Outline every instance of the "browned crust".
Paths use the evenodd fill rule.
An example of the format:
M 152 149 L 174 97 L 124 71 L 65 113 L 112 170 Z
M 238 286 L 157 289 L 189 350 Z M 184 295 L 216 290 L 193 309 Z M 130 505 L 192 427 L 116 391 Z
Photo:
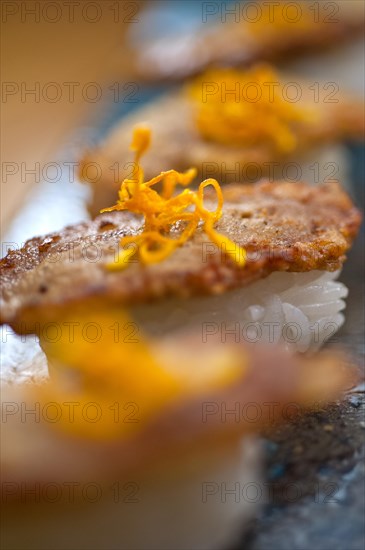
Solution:
M 133 154 L 128 150 L 133 130 L 138 124 L 147 123 L 152 131 L 152 145 L 142 160 L 145 177 L 149 179 L 168 169 L 183 171 L 191 167 L 197 167 L 199 178 L 214 177 L 223 184 L 237 182 L 252 183 L 252 169 L 260 177 L 272 177 L 273 161 L 282 164 L 293 162 L 303 165 L 303 155 L 310 150 L 313 157 L 311 164 L 319 161 L 315 154 L 315 148 L 349 138 L 364 139 L 365 129 L 365 118 L 363 114 L 363 102 L 345 93 L 336 94 L 336 103 L 319 102 L 315 104 L 311 83 L 292 77 L 283 77 L 283 81 L 297 82 L 303 94 L 300 105 L 310 108 L 315 114 L 313 119 L 297 129 L 298 135 L 298 149 L 291 154 L 283 157 L 266 145 L 247 148 L 224 145 L 203 139 L 197 129 L 194 119 L 193 105 L 183 91 L 167 95 L 127 117 L 117 126 L 103 144 L 85 154 L 82 163 L 97 163 L 99 167 L 99 177 L 90 183 L 93 193 L 90 205 L 90 212 L 94 216 L 103 208 L 113 203 L 120 183 L 125 177 L 130 177 L 133 169 Z M 95 177 L 95 169 L 90 171 L 91 177 Z
M 234 22 L 232 16 L 225 21 L 218 21 L 218 24 L 203 25 L 200 31 L 183 38 L 171 37 L 148 43 L 142 42 L 140 48 L 133 51 L 135 63 L 134 70 L 139 79 L 157 81 L 180 80 L 199 73 L 208 67 L 217 65 L 248 66 L 258 61 L 277 61 L 332 47 L 361 35 L 364 29 L 364 8 L 361 2 L 344 0 L 331 7 L 319 4 L 321 11 L 316 22 L 314 12 L 310 12 L 313 19 L 312 25 L 304 30 L 294 24 L 279 35 L 275 31 L 275 26 L 268 25 L 267 31 L 253 34 L 250 29 L 241 16 L 241 23 Z M 335 16 L 333 13 L 333 7 L 339 9 Z M 297 6 L 301 3 L 296 1 Z
M 111 272 L 104 265 L 113 260 L 120 238 L 140 231 L 142 223 L 129 213 L 119 212 L 101 214 L 96 220 L 65 228 L 60 232 L 29 240 L 21 250 L 10 251 L 0 264 L 2 311 L 1 322 L 11 324 L 18 332 L 34 332 L 34 321 L 53 320 L 60 308 L 87 302 L 94 308 L 100 303 L 127 304 L 145 303 L 170 297 L 187 297 L 204 294 L 217 294 L 246 285 L 275 271 L 336 270 L 342 266 L 347 251 L 356 235 L 361 222 L 361 215 L 338 183 L 332 183 L 312 188 L 305 183 L 263 182 L 256 185 L 231 185 L 224 188 L 225 205 L 223 218 L 217 223 L 217 230 L 248 250 L 248 261 L 244 269 L 231 261 L 209 241 L 202 230 L 198 229 L 193 238 L 162 263 L 144 266 L 136 261 L 123 271 Z M 175 228 L 177 235 L 181 228 Z
M 138 476 L 155 475 L 158 468 L 174 471 L 174 461 L 182 456 L 206 457 L 210 455 L 214 457 L 218 450 L 238 441 L 242 435 L 259 432 L 263 426 L 268 427 L 293 419 L 308 409 L 321 406 L 341 397 L 343 393 L 357 382 L 360 374 L 341 353 L 322 353 L 310 358 L 291 355 L 279 349 L 272 350 L 247 345 L 241 346 L 242 374 L 231 385 L 175 401 L 135 430 L 135 434 L 106 441 L 63 433 L 47 421 L 35 421 L 30 414 L 26 422 L 21 421 L 20 415 L 10 416 L 4 426 L 8 444 L 2 453 L 1 460 L 2 482 L 82 480 L 89 479 L 108 480 L 134 473 Z M 27 405 L 27 411 L 35 408 L 27 388 L 15 387 L 8 390 L 7 401 L 13 403 L 21 402 Z M 195 346 L 187 337 L 180 339 L 178 345 Z M 224 411 L 236 411 L 239 406 L 239 421 L 236 414 L 225 414 Z M 214 353 L 215 343 L 207 356 Z M 20 495 L 13 493 L 14 501 Z M 42 460 L 46 453 L 47 461 Z

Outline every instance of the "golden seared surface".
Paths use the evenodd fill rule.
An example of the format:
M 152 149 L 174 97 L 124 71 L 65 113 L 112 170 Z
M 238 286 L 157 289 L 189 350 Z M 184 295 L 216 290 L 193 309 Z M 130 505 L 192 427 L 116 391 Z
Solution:
M 248 250 L 248 262 L 241 268 L 209 241 L 205 233 L 199 227 L 192 239 L 162 262 L 143 266 L 136 260 L 120 271 L 109 271 L 105 265 L 113 261 L 121 237 L 141 232 L 141 221 L 129 212 L 114 212 L 101 214 L 95 220 L 68 227 L 57 233 L 31 239 L 20 250 L 12 251 L 1 261 L 0 279 L 1 283 L 2 321 L 10 324 L 20 332 L 33 332 L 31 322 L 53 319 L 60 308 L 78 304 L 86 300 L 126 304 L 144 303 L 169 297 L 186 297 L 204 294 L 219 294 L 231 289 L 244 286 L 275 271 L 335 270 L 341 267 L 361 222 L 361 215 L 338 183 L 333 183 L 312 187 L 304 183 L 264 182 L 256 185 L 230 185 L 223 189 L 225 201 L 222 218 L 216 225 L 217 230 Z M 207 192 L 206 207 L 215 208 Z M 171 230 L 178 235 L 182 228 L 178 225 Z
M 175 461 L 182 457 L 194 456 L 196 460 L 206 460 L 211 453 L 213 458 L 219 450 L 238 441 L 243 434 L 258 433 L 264 428 L 268 429 L 279 423 L 283 423 L 309 409 L 322 409 L 324 405 L 342 397 L 345 390 L 355 385 L 359 378 L 359 373 L 342 353 L 334 352 L 320 353 L 312 357 L 295 356 L 281 350 L 247 345 L 235 344 L 235 348 L 242 358 L 241 375 L 230 384 L 220 388 L 202 391 L 183 399 L 173 400 L 163 410 L 151 416 L 148 422 L 127 437 L 119 436 L 106 440 L 94 437 L 63 433 L 43 415 L 38 421 L 34 415 L 28 415 L 26 423 L 19 414 L 9 416 L 3 427 L 7 443 L 1 450 L 0 462 L 3 482 L 48 482 L 103 480 L 123 479 L 124 475 L 136 474 L 142 482 L 144 476 L 156 475 L 156 471 L 174 470 Z M 169 354 L 173 365 L 178 354 L 187 360 L 187 369 L 193 365 L 198 369 L 203 359 L 208 365 L 217 351 L 221 350 L 222 344 L 213 341 L 208 348 L 202 346 L 199 337 L 185 334 L 174 340 L 159 343 L 160 352 Z M 22 403 L 29 410 L 33 410 L 35 400 L 39 403 L 36 391 L 30 385 L 4 388 L 5 402 Z M 20 498 L 21 483 L 16 483 L 18 490 L 7 494 L 6 503 Z M 233 415 L 224 411 L 237 411 Z M 224 344 L 227 351 L 231 348 Z
M 132 176 L 134 168 L 134 156 L 129 147 L 133 128 L 145 122 L 152 130 L 152 144 L 144 156 L 142 163 L 146 179 L 153 178 L 161 172 L 170 169 L 184 171 L 191 167 L 197 167 L 199 177 L 203 179 L 212 175 L 223 184 L 251 179 L 251 184 L 256 165 L 261 174 L 272 179 L 273 162 L 292 162 L 301 163 L 301 155 L 317 146 L 321 146 L 344 139 L 363 139 L 365 131 L 363 101 L 339 91 L 334 98 L 336 102 L 315 102 L 311 84 L 295 77 L 285 79 L 295 81 L 303 92 L 298 107 L 310 110 L 314 114 L 312 119 L 296 128 L 297 148 L 290 155 L 280 155 L 268 144 L 264 142 L 258 146 L 238 146 L 222 144 L 204 139 L 196 126 L 194 106 L 183 90 L 166 95 L 151 104 L 136 111 L 123 120 L 100 146 L 85 153 L 82 163 L 91 167 L 83 173 L 89 180 L 92 190 L 92 198 L 89 206 L 92 216 L 96 216 L 101 209 L 114 204 L 121 181 Z M 95 162 L 98 166 L 98 173 L 92 166 Z
M 272 4 L 270 8 L 267 2 L 258 3 L 258 8 L 245 8 L 241 3 L 232 7 L 233 14 L 225 16 L 226 9 L 224 5 L 216 12 L 217 22 L 210 16 L 206 15 L 206 22 L 200 29 L 184 35 L 163 37 L 151 42 L 142 42 L 132 53 L 138 77 L 145 80 L 158 81 L 180 80 L 203 71 L 206 67 L 219 65 L 238 66 L 247 66 L 258 61 L 275 61 L 298 56 L 311 52 L 325 49 L 351 40 L 356 36 L 360 36 L 364 28 L 364 10 L 362 2 L 355 0 L 338 0 L 334 6 L 319 2 L 316 7 L 317 13 L 304 2 L 296 2 L 290 10 L 290 1 Z M 277 24 L 283 14 L 283 19 L 292 22 L 286 25 Z M 249 24 L 257 20 L 258 24 Z M 289 5 L 288 12 L 285 4 Z

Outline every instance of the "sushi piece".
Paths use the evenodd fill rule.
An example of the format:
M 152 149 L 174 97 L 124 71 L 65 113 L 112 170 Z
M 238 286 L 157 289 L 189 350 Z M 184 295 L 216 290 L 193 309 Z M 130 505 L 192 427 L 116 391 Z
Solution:
M 343 396 L 344 391 L 355 383 L 357 373 L 340 354 L 320 354 L 310 359 L 295 357 L 279 350 L 274 354 L 268 350 L 239 345 L 223 346 L 217 339 L 207 348 L 196 335 L 181 335 L 176 339 L 146 341 L 140 336 L 137 341 L 116 340 L 110 326 L 116 319 L 111 311 L 70 311 L 58 319 L 59 324 L 78 323 L 72 342 L 66 332 L 49 346 L 50 357 L 58 364 L 49 383 L 8 388 L 3 391 L 3 437 L 7 444 L 1 447 L 2 541 L 5 548 L 113 549 L 138 550 L 171 549 L 218 549 L 235 542 L 266 500 L 265 485 L 262 481 L 262 455 L 260 443 L 252 437 L 264 426 L 266 430 L 280 422 L 287 422 L 294 403 L 297 414 L 321 407 Z M 82 329 L 91 319 L 101 327 L 101 338 L 93 342 L 85 339 Z M 116 321 L 124 323 L 130 319 L 120 311 Z
M 146 182 L 139 160 L 148 147 L 150 136 L 147 128 L 135 131 L 132 145 L 136 155 L 136 177 L 122 181 L 118 202 L 92 221 L 68 227 L 60 232 L 29 240 L 21 250 L 11 251 L 1 262 L 1 322 L 10 324 L 19 334 L 42 332 L 42 326 L 54 320 L 60 312 L 79 306 L 86 307 L 90 312 L 102 304 L 106 309 L 126 307 L 147 334 L 157 335 L 190 327 L 199 332 L 205 341 L 218 333 L 223 337 L 254 342 L 284 343 L 301 351 L 317 348 L 342 325 L 347 289 L 336 280 L 361 223 L 361 215 L 338 183 L 334 182 L 313 187 L 305 183 L 265 182 L 254 185 L 229 185 L 221 189 L 216 180 L 203 181 L 196 192 L 187 187 L 195 175 L 194 169 L 183 174 L 170 170 Z M 177 193 L 179 185 L 185 189 Z
M 218 65 L 247 67 L 258 61 L 285 61 L 352 41 L 363 33 L 365 18 L 363 2 L 358 0 L 341 0 L 331 3 L 318 2 L 314 4 L 303 1 L 291 2 L 283 1 L 277 2 L 268 2 L 262 1 L 243 3 L 236 3 L 229 6 L 224 3 L 203 3 L 200 27 L 189 33 L 166 33 L 163 27 L 157 38 L 147 40 L 142 36 L 135 37 L 135 44 L 131 49 L 132 69 L 140 80 L 157 81 L 173 81 L 180 80 L 203 71 L 208 67 Z
M 101 145 L 85 153 L 81 161 L 81 178 L 89 183 L 92 193 L 89 210 L 94 217 L 103 206 L 113 200 L 121 181 L 127 177 L 133 177 L 133 156 L 128 153 L 129 137 L 135 126 L 143 120 L 150 126 L 154 135 L 153 143 L 144 160 L 144 170 L 147 178 L 151 178 L 169 166 L 181 171 L 195 165 L 202 180 L 213 176 L 222 184 L 243 182 L 252 183 L 266 177 L 271 180 L 284 179 L 296 182 L 303 180 L 317 184 L 323 181 L 340 180 L 346 184 L 348 179 L 346 153 L 340 143 L 347 139 L 364 139 L 365 132 L 362 100 L 328 85 L 310 82 L 294 76 L 280 74 L 271 66 L 259 65 L 245 71 L 218 69 L 209 71 L 182 89 L 167 95 L 123 119 Z

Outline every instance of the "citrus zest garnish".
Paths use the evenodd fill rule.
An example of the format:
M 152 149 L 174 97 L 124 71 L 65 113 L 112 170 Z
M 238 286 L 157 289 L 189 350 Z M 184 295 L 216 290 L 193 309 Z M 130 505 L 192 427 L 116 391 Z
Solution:
M 259 65 L 247 71 L 228 69 L 209 70 L 188 87 L 188 93 L 195 105 L 197 127 L 203 138 L 227 145 L 250 147 L 267 146 L 278 154 L 289 154 L 298 147 L 297 131 L 298 125 L 313 120 L 313 113 L 311 109 L 301 107 L 289 97 L 288 90 L 273 69 L 268 65 Z
M 279 2 L 261 2 L 256 6 L 257 12 L 257 16 L 252 14 L 251 17 L 246 19 L 244 27 L 244 32 L 251 32 L 260 35 L 260 40 L 265 40 L 266 36 L 274 35 L 280 37 L 282 33 L 298 35 L 298 33 L 307 31 L 319 24 L 315 20 L 314 13 L 310 13 L 314 6 L 309 7 L 307 1 L 295 2 L 297 3 Z
M 202 346 L 196 354 L 189 345 L 182 349 L 176 346 L 176 340 L 164 344 L 148 339 L 129 315 L 118 307 L 106 306 L 94 309 L 93 323 L 90 323 L 90 311 L 86 304 L 71 312 L 67 311 L 58 320 L 58 326 L 73 328 L 61 331 L 58 340 L 51 340 L 40 335 L 42 347 L 52 367 L 52 376 L 47 384 L 32 386 L 30 391 L 36 402 L 44 404 L 52 404 L 58 411 L 58 417 L 52 427 L 73 435 L 101 440 L 117 438 L 126 438 L 140 430 L 157 414 L 183 399 L 189 400 L 209 390 L 221 390 L 236 382 L 248 369 L 247 358 L 243 349 L 224 345 Z
M 126 268 L 133 257 L 138 254 L 140 261 L 145 265 L 163 261 L 168 257 L 179 247 L 189 240 L 202 222 L 204 230 L 209 237 L 223 252 L 242 267 L 246 261 L 246 254 L 244 250 L 231 240 L 214 230 L 213 225 L 222 217 L 223 196 L 219 183 L 213 179 L 207 179 L 200 184 L 197 192 L 187 188 L 175 195 L 177 185 L 187 187 L 196 175 L 196 169 L 191 169 L 184 173 L 180 173 L 174 170 L 163 172 L 145 183 L 143 172 L 139 162 L 141 157 L 148 147 L 150 142 L 150 129 L 143 127 L 137 127 L 134 132 L 131 148 L 135 153 L 136 172 L 133 179 L 124 179 L 119 190 L 119 199 L 116 205 L 102 210 L 100 212 L 121 211 L 126 210 L 144 216 L 144 229 L 139 235 L 122 237 L 120 244 L 123 249 L 119 251 L 117 260 L 106 265 L 111 270 L 118 270 Z M 212 186 L 217 196 L 217 208 L 213 211 L 208 210 L 204 204 L 204 189 Z M 184 224 L 181 232 L 174 230 L 175 235 L 171 235 L 173 226 L 178 223 Z M 161 194 L 153 188 L 158 183 L 162 184 Z

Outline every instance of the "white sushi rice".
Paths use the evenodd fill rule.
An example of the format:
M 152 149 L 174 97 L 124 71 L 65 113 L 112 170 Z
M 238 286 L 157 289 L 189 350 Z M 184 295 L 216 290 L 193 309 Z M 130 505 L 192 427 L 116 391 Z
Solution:
M 306 273 L 294 273 L 276 272 L 265 278 L 244 288 L 211 297 L 198 297 L 182 300 L 166 300 L 162 302 L 132 308 L 131 315 L 140 330 L 148 335 L 159 337 L 190 329 L 200 332 L 203 343 L 208 343 L 217 337 L 224 341 L 259 343 L 285 344 L 288 348 L 302 352 L 318 350 L 343 324 L 345 304 L 348 290 L 344 284 L 336 280 L 340 272 L 313 271 Z M 39 346 L 38 339 L 33 335 L 23 337 L 15 335 L 9 327 L 3 327 L 2 337 L 3 351 L 0 381 L 7 384 L 41 381 L 47 376 L 47 360 Z
M 166 300 L 162 303 L 132 308 L 131 313 L 140 328 L 147 334 L 159 337 L 184 329 L 190 329 L 201 332 L 202 342 L 207 343 L 217 337 L 224 341 L 276 344 L 280 343 L 295 351 L 303 352 L 316 350 L 341 327 L 344 322 L 345 299 L 349 291 L 344 284 L 336 280 L 340 272 L 311 271 L 303 273 L 276 272 L 265 278 L 244 288 L 228 292 L 218 296 L 193 298 L 184 300 Z
M 244 531 L 266 501 L 266 485 L 262 480 L 262 451 L 260 441 L 250 437 L 231 444 L 217 447 L 213 453 L 211 447 L 199 446 L 175 457 L 162 468 L 157 462 L 147 467 L 147 471 L 133 473 L 130 477 L 102 483 L 94 479 L 87 483 L 67 480 L 63 483 L 51 483 L 41 486 L 39 500 L 35 500 L 35 489 L 20 500 L 17 506 L 3 504 L 4 526 L 2 534 L 4 548 L 33 548 L 39 550 L 84 550 L 88 549 L 99 550 L 219 550 L 237 542 Z M 72 501 L 67 496 L 71 483 L 76 487 Z M 52 485 L 57 487 L 62 498 L 54 501 L 54 487 L 51 494 Z M 90 485 L 93 491 L 83 490 Z M 50 485 L 49 498 L 46 489 Z

